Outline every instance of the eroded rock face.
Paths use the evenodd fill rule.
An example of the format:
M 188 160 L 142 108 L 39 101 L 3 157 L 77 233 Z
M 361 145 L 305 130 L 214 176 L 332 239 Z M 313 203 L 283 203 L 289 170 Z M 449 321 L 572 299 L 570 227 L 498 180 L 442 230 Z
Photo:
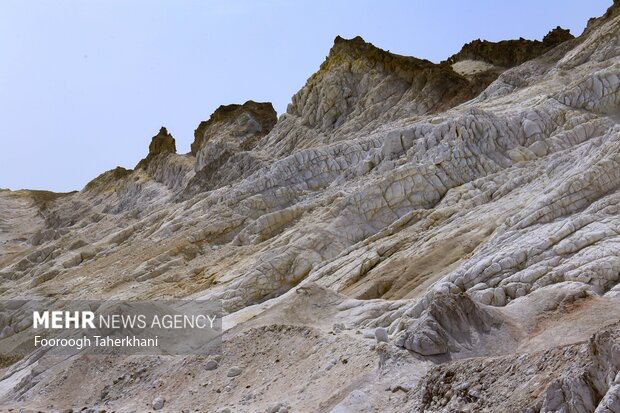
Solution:
M 213 113 L 208 121 L 201 122 L 195 132 L 195 139 L 191 146 L 191 154 L 196 157 L 195 167 L 196 175 L 189 184 L 184 196 L 188 197 L 196 193 L 217 188 L 234 182 L 251 174 L 267 163 L 252 152 L 258 141 L 272 129 L 277 120 L 275 111 L 270 103 L 258 103 L 251 100 L 241 105 L 234 105 L 221 106 Z
M 293 98 L 284 116 L 273 131 L 260 145 L 278 156 L 289 154 L 295 149 L 305 148 L 362 135 L 380 126 L 383 122 L 442 111 L 473 97 L 488 83 L 471 82 L 455 72 L 448 66 L 435 64 L 430 61 L 394 54 L 375 47 L 358 36 L 350 40 L 337 37 L 328 56 L 319 69 Z
M 418 100 L 419 104 L 416 111 L 410 114 L 423 114 L 448 108 L 469 97 L 462 89 L 467 87 L 467 82 L 451 71 L 425 60 L 393 54 L 380 49 L 358 37 L 349 40 L 337 37 L 328 57 L 318 72 L 314 74 L 302 91 L 294 96 L 291 104 L 287 109 L 288 114 L 300 116 L 303 125 L 324 132 L 330 132 L 349 122 L 354 118 L 360 116 L 358 127 L 383 116 L 379 109 L 389 108 L 391 102 L 397 103 L 407 91 L 412 100 Z M 425 96 L 422 103 L 419 95 L 425 87 L 430 92 L 430 96 Z M 381 101 L 388 97 L 388 102 Z M 377 77 L 377 71 L 382 75 Z
M 618 338 L 618 326 L 592 336 L 587 343 L 551 349 L 546 351 L 486 359 L 463 360 L 450 365 L 443 365 L 432 369 L 424 379 L 414 404 L 413 411 L 448 412 L 460 410 L 481 411 L 489 409 L 546 412 L 613 412 L 617 405 L 617 385 L 615 380 L 620 364 L 620 342 Z M 534 388 L 523 385 L 531 384 Z
M 176 144 L 174 139 L 165 127 L 161 127 L 159 133 L 153 137 L 149 146 L 149 152 L 146 158 L 142 160 L 137 164 L 136 169 L 146 169 L 151 160 L 161 154 L 165 155 L 170 153 L 175 154 L 176 152 Z
M 487 348 L 484 342 L 491 331 L 500 329 L 504 323 L 503 319 L 497 314 L 472 300 L 465 294 L 450 294 L 440 293 L 435 295 L 426 310 L 405 329 L 395 344 L 424 356 L 446 355 L 452 353 L 467 352 L 471 355 L 481 348 Z M 491 339 L 496 340 L 497 336 Z
M 39 352 L 20 361 L 10 360 L 0 379 L 0 405 L 62 406 L 75 384 L 60 378 L 75 375 L 94 397 L 75 395 L 81 406 L 142 409 L 159 396 L 166 399 L 165 409 L 181 411 L 191 402 L 210 410 L 263 411 L 277 405 L 295 411 L 400 411 L 511 411 L 614 411 L 618 398 L 617 323 L 620 318 L 620 124 L 620 16 L 616 5 L 603 17 L 591 21 L 583 34 L 509 69 L 469 58 L 450 65 L 390 54 L 359 39 L 337 39 L 326 61 L 294 98 L 288 110 L 277 122 L 271 105 L 251 102 L 221 108 L 199 126 L 191 154 L 175 154 L 173 138 L 163 129 L 153 140 L 148 155 L 134 170 L 118 168 L 98 176 L 81 191 L 67 194 L 27 191 L 0 191 L 0 297 L 127 298 L 180 298 L 221 299 L 226 315 L 228 358 L 217 359 L 217 369 L 205 368 L 206 359 L 111 359 L 103 373 L 84 357 L 54 360 Z M 19 320 L 1 319 L 0 344 L 21 333 Z M 156 393 L 140 384 L 164 377 Z M 558 30 L 542 43 L 556 43 L 568 36 Z M 518 43 L 505 58 L 523 59 Z M 193 390 L 183 399 L 169 397 L 181 388 Z M 235 365 L 243 373 L 226 377 Z M 283 401 L 282 394 L 300 395 Z
M 248 101 L 242 105 L 234 104 L 220 106 L 211 116 L 209 120 L 201 122 L 194 134 L 195 139 L 191 146 L 191 153 L 198 157 L 199 152 L 211 141 L 219 141 L 227 138 L 247 150 L 252 149 L 257 139 L 267 134 L 273 127 L 277 120 L 275 111 L 270 102 L 260 102 Z M 200 162 L 196 169 L 202 169 Z
M 569 31 L 558 26 L 547 34 L 542 41 L 525 39 L 509 40 L 494 42 L 477 39 L 467 44 L 456 54 L 446 60 L 447 64 L 453 65 L 458 62 L 468 60 L 485 62 L 494 66 L 505 68 L 510 68 L 521 64 L 543 54 L 562 43 L 575 38 Z
M 103 173 L 88 183 L 82 192 L 86 198 L 72 208 L 73 219 L 79 216 L 83 218 L 99 209 L 103 212 L 115 214 L 127 212 L 139 206 L 151 208 L 176 199 L 185 188 L 194 174 L 193 168 L 195 160 L 191 155 L 180 155 L 176 153 L 176 144 L 173 137 L 163 126 L 156 136 L 152 137 L 147 156 L 140 161 L 133 170 L 118 167 L 114 169 Z M 56 214 L 61 212 L 60 209 L 53 212 Z

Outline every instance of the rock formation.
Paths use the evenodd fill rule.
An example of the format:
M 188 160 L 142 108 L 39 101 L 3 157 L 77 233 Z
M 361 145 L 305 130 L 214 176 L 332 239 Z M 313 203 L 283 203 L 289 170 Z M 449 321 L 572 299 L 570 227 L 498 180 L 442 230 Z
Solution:
M 506 69 L 519 65 L 543 54 L 562 43 L 573 39 L 574 38 L 569 31 L 558 26 L 547 34 L 542 41 L 522 39 L 501 41 L 497 43 L 478 39 L 467 44 L 456 54 L 447 59 L 446 63 L 453 65 L 459 62 L 470 60 L 471 61 L 479 61 Z
M 259 140 L 271 131 L 277 120 L 276 113 L 271 104 L 249 101 L 241 105 L 234 104 L 220 107 L 213 113 L 208 121 L 201 122 L 195 132 L 195 139 L 191 146 L 191 154 L 196 157 L 195 167 L 196 175 L 188 185 L 184 196 L 189 197 L 195 193 L 211 190 L 237 181 L 247 176 L 266 165 L 265 160 L 252 151 Z
M 38 351 L 21 359 L 0 359 L 0 404 L 4 409 L 24 407 L 46 411 L 89 408 L 115 411 L 152 409 L 156 403 L 169 411 L 384 412 L 429 411 L 617 412 L 620 398 L 620 234 L 620 5 L 617 1 L 603 17 L 590 20 L 584 33 L 575 38 L 556 28 L 541 41 L 474 42 L 441 64 L 390 53 L 361 40 L 337 38 L 327 58 L 278 119 L 269 102 L 223 106 L 198 126 L 190 154 L 177 154 L 173 137 L 163 128 L 153 139 L 147 156 L 132 170 L 119 168 L 103 173 L 78 192 L 65 194 L 31 191 L 0 191 L 0 293 L 2 298 L 99 298 L 122 299 L 177 298 L 220 300 L 226 313 L 222 357 L 103 357 L 95 364 L 85 355 L 57 359 Z M 25 327 L 16 319 L 0 318 L 0 346 L 19 337 Z
M 153 137 L 149 147 L 149 152 L 147 156 L 137 164 L 136 169 L 146 169 L 149 163 L 151 163 L 158 155 L 175 154 L 176 152 L 176 143 L 171 134 L 170 135 L 165 127 L 161 127 L 159 133 Z

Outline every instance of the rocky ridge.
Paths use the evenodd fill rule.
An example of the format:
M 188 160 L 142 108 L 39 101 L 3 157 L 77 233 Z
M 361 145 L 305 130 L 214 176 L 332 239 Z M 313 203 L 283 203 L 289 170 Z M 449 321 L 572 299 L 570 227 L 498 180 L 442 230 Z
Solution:
M 188 184 L 184 193 L 185 197 L 233 183 L 248 176 L 267 164 L 266 159 L 252 151 L 259 140 L 271 131 L 277 120 L 276 113 L 271 104 L 249 101 L 241 105 L 233 105 L 221 106 L 213 113 L 208 121 L 201 122 L 195 132 L 195 139 L 191 146 L 191 154 L 196 157 L 195 167 L 196 175 Z
M 191 153 L 177 155 L 173 137 L 163 128 L 153 139 L 147 156 L 132 170 L 117 168 L 98 177 L 77 193 L 63 194 L 0 191 L 0 272 L 2 297 L 129 298 L 220 298 L 227 312 L 224 337 L 227 347 L 220 359 L 148 357 L 106 359 L 100 371 L 83 356 L 57 360 L 40 353 L 9 363 L 0 370 L 0 396 L 3 406 L 28 406 L 48 410 L 89 406 L 111 410 L 151 408 L 158 397 L 165 401 L 162 408 L 246 411 L 516 411 L 613 412 L 618 410 L 619 235 L 620 71 L 620 20 L 617 1 L 603 17 L 591 20 L 583 34 L 573 40 L 557 28 L 542 42 L 468 46 L 451 62 L 440 64 L 388 53 L 360 39 L 337 39 L 325 62 L 294 97 L 286 113 L 277 120 L 271 104 L 251 102 L 222 107 L 198 127 Z M 482 78 L 453 66 L 475 59 L 493 66 Z M 0 341 L 19 336 L 24 328 L 16 321 L 1 319 Z M 376 329 L 384 329 L 389 341 L 375 342 Z M 81 395 L 72 390 L 77 382 L 88 390 Z
M 563 29 L 558 26 L 547 34 L 542 41 L 534 40 L 529 40 L 521 38 L 517 40 L 508 40 L 497 42 L 493 42 L 477 39 L 467 44 L 457 53 L 446 60 L 447 64 L 453 65 L 459 62 L 467 60 L 480 61 L 499 67 L 508 68 L 514 67 L 543 54 L 562 43 L 574 39 L 569 30 Z

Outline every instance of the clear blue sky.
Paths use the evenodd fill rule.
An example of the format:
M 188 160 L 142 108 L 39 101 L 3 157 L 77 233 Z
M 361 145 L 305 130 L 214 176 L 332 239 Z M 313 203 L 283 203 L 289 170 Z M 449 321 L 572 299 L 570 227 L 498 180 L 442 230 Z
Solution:
M 499 1 L 495 0 L 321 1 L 254 0 L 250 1 L 130 0 L 0 0 L 0 187 L 43 189 L 66 191 L 78 189 L 98 174 L 119 165 L 131 168 L 147 153 L 150 138 L 165 124 L 176 139 L 179 152 L 188 152 L 195 127 L 220 104 L 241 103 L 249 99 L 273 102 L 278 114 L 283 112 L 291 97 L 324 60 L 337 34 L 347 38 L 359 35 L 377 46 L 401 54 L 439 61 L 458 51 L 463 44 L 476 38 L 498 40 L 522 37 L 539 39 L 558 24 L 580 35 L 589 17 L 602 15 L 612 0 L 545 0 Z

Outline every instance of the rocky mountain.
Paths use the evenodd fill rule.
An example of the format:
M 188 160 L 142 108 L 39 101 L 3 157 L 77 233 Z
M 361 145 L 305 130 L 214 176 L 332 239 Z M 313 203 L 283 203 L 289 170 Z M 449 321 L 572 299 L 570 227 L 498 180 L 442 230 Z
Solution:
M 474 41 L 440 64 L 384 51 L 358 37 L 348 40 L 337 37 L 327 58 L 278 119 L 269 102 L 222 106 L 197 127 L 190 154 L 177 154 L 174 138 L 163 127 L 152 141 L 147 155 L 132 171 L 120 167 L 101 174 L 80 191 L 64 194 L 28 190 L 0 192 L 0 298 L 129 299 L 176 298 L 221 300 L 225 311 L 223 355 L 217 360 L 194 356 L 99 357 L 96 363 L 85 355 L 57 358 L 39 350 L 21 359 L 0 359 L 0 405 L 7 409 L 141 411 L 162 406 L 164 411 L 297 412 L 509 411 L 620 413 L 620 5 L 616 0 L 604 16 L 590 20 L 584 33 L 575 38 L 562 28 L 553 29 L 543 40 Z M 26 327 L 17 320 L 1 318 L 0 346 L 18 340 Z

